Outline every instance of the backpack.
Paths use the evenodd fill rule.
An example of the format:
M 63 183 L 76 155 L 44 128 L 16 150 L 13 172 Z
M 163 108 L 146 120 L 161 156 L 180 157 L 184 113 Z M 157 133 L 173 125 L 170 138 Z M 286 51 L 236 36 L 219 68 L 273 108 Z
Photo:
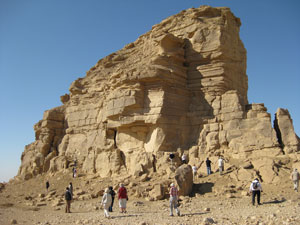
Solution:
M 259 182 L 253 182 L 253 189 L 256 190 L 257 189 L 259 185 L 258 186 Z

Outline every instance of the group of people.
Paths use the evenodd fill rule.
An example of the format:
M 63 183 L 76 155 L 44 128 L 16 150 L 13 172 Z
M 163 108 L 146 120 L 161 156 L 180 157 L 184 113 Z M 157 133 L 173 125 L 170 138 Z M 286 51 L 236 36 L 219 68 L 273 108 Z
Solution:
M 111 186 L 106 188 L 102 197 L 101 204 L 104 210 L 104 215 L 106 218 L 110 218 L 109 212 L 112 212 L 115 197 L 116 193 Z M 177 215 L 180 216 L 179 205 L 179 195 L 178 190 L 174 183 L 171 183 L 169 191 L 170 199 L 169 198 L 170 206 L 169 204 L 170 210 L 170 216 L 174 216 L 173 211 L 175 210 Z M 255 200 L 257 200 L 257 204 L 261 205 L 260 198 L 261 200 L 261 192 L 263 192 L 262 186 L 258 178 L 255 178 L 250 185 L 249 191 L 252 196 L 252 205 L 255 205 Z M 120 184 L 117 194 L 121 214 L 122 213 L 126 213 L 126 208 L 128 197 L 127 191 L 124 184 Z M 70 214 L 71 204 L 73 197 L 73 186 L 71 181 L 66 189 L 65 196 L 66 205 L 65 212 Z M 296 168 L 294 169 L 291 175 L 291 178 L 293 182 L 295 191 L 298 192 L 299 181 L 300 179 L 300 175 Z M 224 165 L 225 161 L 223 157 L 220 156 L 218 160 L 218 164 L 220 175 L 222 175 L 224 171 Z M 210 175 L 212 173 L 211 166 L 212 162 L 208 157 L 206 160 L 207 175 Z M 183 154 L 182 159 L 182 163 L 187 163 L 187 158 L 185 154 Z M 193 175 L 196 176 L 197 168 L 194 164 L 192 168 L 193 171 Z M 47 180 L 46 185 L 47 192 L 51 184 Z M 73 175 L 74 178 L 74 172 Z
M 224 171 L 224 167 L 225 161 L 223 157 L 221 156 L 220 155 L 218 159 L 218 163 L 219 171 L 220 175 L 222 175 Z M 212 172 L 211 165 L 212 163 L 210 159 L 208 157 L 205 162 L 206 164 L 207 171 L 207 175 L 210 175 Z M 197 170 L 199 169 L 195 166 L 195 163 L 192 167 L 193 174 L 194 178 L 197 174 Z M 186 163 L 186 157 L 184 153 L 182 157 L 182 162 L 185 163 Z
M 102 198 L 101 204 L 103 207 L 104 211 L 104 215 L 106 218 L 110 218 L 109 212 L 112 212 L 112 209 L 115 197 L 115 193 L 112 187 L 110 187 L 105 189 L 104 194 Z M 120 211 L 122 213 L 126 213 L 126 207 L 128 199 L 127 190 L 124 185 L 125 184 L 120 184 L 120 186 L 118 190 L 118 196 Z
M 107 188 L 106 188 L 104 192 L 104 194 L 102 198 L 101 205 L 103 207 L 104 211 L 104 215 L 106 218 L 110 218 L 109 212 L 113 212 L 113 206 L 116 193 L 115 192 L 111 186 Z M 120 186 L 118 190 L 118 195 L 119 205 L 121 212 L 122 213 L 126 213 L 126 207 L 128 199 L 127 190 L 124 185 L 125 184 L 120 184 Z M 67 188 L 66 186 L 65 197 L 66 205 L 65 209 L 65 213 L 71 213 L 70 208 L 71 210 L 71 203 L 73 199 L 73 186 L 71 182 Z

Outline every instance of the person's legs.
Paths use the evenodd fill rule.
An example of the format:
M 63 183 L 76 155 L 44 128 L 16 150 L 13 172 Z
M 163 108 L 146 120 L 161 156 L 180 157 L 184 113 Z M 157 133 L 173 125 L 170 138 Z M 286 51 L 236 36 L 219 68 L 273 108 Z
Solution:
M 71 201 L 66 200 L 66 204 L 65 213 L 70 213 Z
M 108 208 L 106 207 L 104 207 L 104 213 L 105 217 L 110 217 L 108 210 Z
M 252 191 L 252 205 L 255 205 L 255 195 L 256 195 L 255 191 Z
M 257 201 L 258 205 L 262 204 L 260 202 L 260 197 L 261 191 L 257 191 Z
M 112 198 L 112 202 L 110 207 L 111 211 L 110 212 L 114 211 L 111 209 L 113 209 L 114 199 L 115 198 Z
M 219 170 L 221 176 L 222 174 L 222 167 L 220 165 Z
M 174 202 L 174 198 L 172 197 L 170 197 L 170 216 L 173 216 L 173 212 Z
M 178 216 L 180 216 L 180 212 L 178 208 L 178 204 L 177 199 L 176 197 L 174 200 L 174 207 Z
M 293 181 L 294 185 L 294 190 L 298 192 L 298 187 L 299 181 L 295 180 Z

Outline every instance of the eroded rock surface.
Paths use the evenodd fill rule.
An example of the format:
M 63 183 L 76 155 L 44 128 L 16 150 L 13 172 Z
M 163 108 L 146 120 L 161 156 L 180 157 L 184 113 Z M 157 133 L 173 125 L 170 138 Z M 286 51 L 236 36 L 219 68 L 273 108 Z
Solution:
M 187 153 L 189 162 L 196 163 L 200 169 L 205 171 L 205 165 L 200 163 L 208 156 L 213 158 L 221 154 L 228 160 L 224 168 L 230 168 L 235 171 L 232 176 L 239 180 L 245 180 L 245 176 L 258 176 L 268 182 L 273 182 L 280 173 L 282 165 L 273 161 L 285 154 L 296 154 L 299 150 L 299 139 L 294 132 L 291 118 L 287 110 L 278 109 L 275 129 L 272 128 L 270 115 L 263 104 L 249 104 L 247 96 L 248 80 L 246 73 L 246 51 L 239 37 L 240 19 L 235 17 L 228 8 L 214 8 L 207 6 L 185 10 L 176 15 L 172 16 L 153 26 L 151 30 L 120 50 L 102 59 L 88 71 L 85 77 L 78 79 L 71 84 L 69 92 L 61 97 L 63 105 L 45 112 L 43 119 L 34 126 L 36 140 L 25 147 L 22 157 L 18 177 L 25 179 L 44 173 L 69 172 L 76 159 L 78 171 L 85 174 L 95 174 L 102 177 L 129 176 L 139 177 L 145 174 L 157 174 L 166 178 L 174 178 L 174 168 L 181 165 L 179 158 L 183 152 Z M 247 158 L 251 168 L 239 168 L 238 164 L 243 163 Z M 169 156 L 171 152 L 176 153 L 176 160 L 170 163 Z M 293 163 L 297 163 L 298 157 L 294 157 Z

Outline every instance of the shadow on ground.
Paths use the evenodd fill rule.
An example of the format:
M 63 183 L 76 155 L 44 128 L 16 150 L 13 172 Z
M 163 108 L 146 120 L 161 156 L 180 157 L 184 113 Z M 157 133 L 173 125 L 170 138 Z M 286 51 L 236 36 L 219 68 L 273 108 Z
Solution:
M 214 185 L 214 183 L 208 182 L 204 183 L 194 183 L 193 186 L 192 194 L 190 195 L 195 196 L 197 194 L 203 194 L 212 192 L 212 188 Z
M 275 200 L 264 202 L 261 204 L 278 204 L 282 203 L 286 201 L 286 199 L 279 200 L 275 199 Z

